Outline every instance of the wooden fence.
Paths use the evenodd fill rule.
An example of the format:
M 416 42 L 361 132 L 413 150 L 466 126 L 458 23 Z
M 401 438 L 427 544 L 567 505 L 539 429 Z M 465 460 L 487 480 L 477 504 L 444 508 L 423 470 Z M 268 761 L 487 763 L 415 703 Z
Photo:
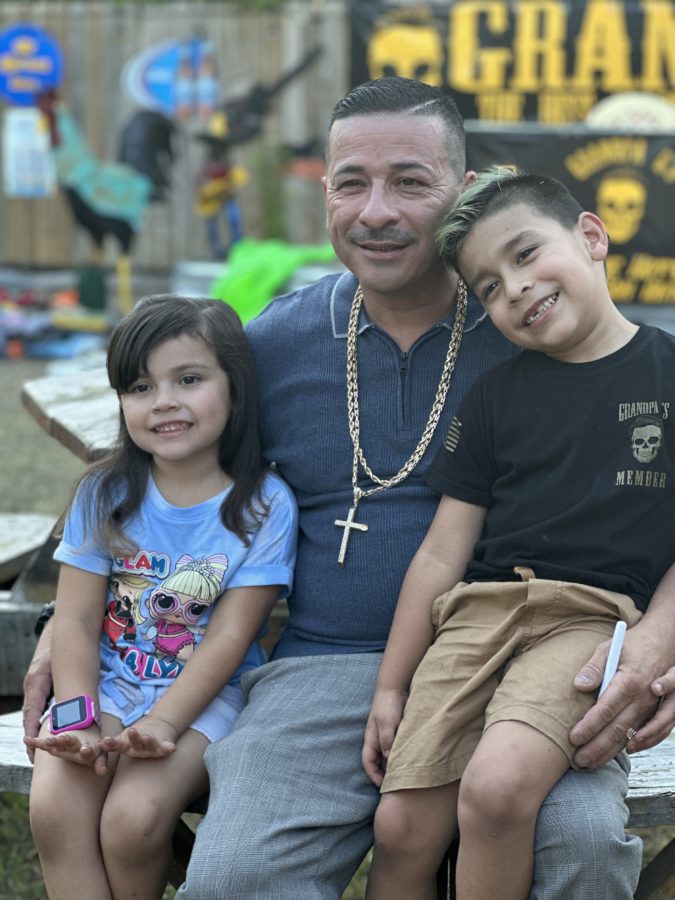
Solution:
M 323 50 L 315 64 L 277 95 L 259 137 L 234 149 L 231 160 L 249 170 L 250 182 L 239 193 L 246 233 L 253 237 L 282 237 L 293 242 L 316 243 L 326 240 L 321 182 L 316 177 L 286 166 L 279 149 L 285 145 L 297 147 L 324 137 L 332 107 L 348 87 L 348 11 L 343 0 L 291 0 L 271 10 L 253 10 L 230 2 L 179 2 L 144 4 L 118 4 L 111 2 L 3 2 L 0 6 L 0 30 L 27 20 L 53 34 L 62 48 L 66 72 L 61 94 L 98 158 L 116 159 L 121 129 L 135 108 L 122 89 L 120 79 L 125 63 L 145 49 L 163 42 L 187 40 L 200 29 L 216 46 L 221 87 L 225 98 L 238 96 L 255 84 L 269 85 L 297 63 L 311 47 L 319 45 Z M 204 162 L 205 146 L 195 138 L 195 125 L 179 126 L 178 155 L 172 169 L 172 186 L 167 201 L 149 206 L 133 252 L 134 266 L 170 270 L 179 259 L 208 259 L 209 253 L 203 222 L 193 210 L 194 178 Z M 87 234 L 74 226 L 63 196 L 43 199 L 18 199 L 0 195 L 0 264 L 45 267 L 68 266 L 84 263 L 91 257 Z M 105 260 L 112 263 L 115 247 L 107 246 Z

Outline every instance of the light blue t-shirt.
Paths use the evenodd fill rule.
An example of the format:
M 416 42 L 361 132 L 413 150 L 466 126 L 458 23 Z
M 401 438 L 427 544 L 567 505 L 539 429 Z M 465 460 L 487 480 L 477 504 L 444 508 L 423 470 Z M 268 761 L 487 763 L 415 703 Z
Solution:
M 59 562 L 110 578 L 101 643 L 102 678 L 118 676 L 135 683 L 171 684 L 203 637 L 213 608 L 226 589 L 247 586 L 282 585 L 282 597 L 291 589 L 297 538 L 297 509 L 292 492 L 277 475 L 266 475 L 261 496 L 269 510 L 257 532 L 252 535 L 249 546 L 223 526 L 219 513 L 226 491 L 192 508 L 174 507 L 163 498 L 151 477 L 140 510 L 125 525 L 125 531 L 138 547 L 136 555 L 114 559 L 107 550 L 85 534 L 82 503 L 89 492 L 80 490 L 69 512 L 62 540 L 53 556 Z M 248 650 L 243 662 L 229 684 L 238 684 L 242 672 L 264 663 L 264 653 L 256 640 Z

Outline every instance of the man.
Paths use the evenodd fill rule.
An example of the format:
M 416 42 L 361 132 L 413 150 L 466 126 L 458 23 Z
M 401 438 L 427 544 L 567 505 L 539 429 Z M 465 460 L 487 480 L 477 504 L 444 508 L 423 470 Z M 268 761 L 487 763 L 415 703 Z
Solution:
M 300 541 L 289 623 L 270 663 L 253 673 L 245 684 L 249 702 L 231 735 L 206 753 L 212 788 L 209 810 L 199 830 L 187 878 L 178 895 L 187 898 L 338 898 L 372 842 L 372 820 L 379 795 L 361 767 L 360 752 L 374 683 L 403 575 L 433 516 L 438 499 L 425 485 L 422 475 L 446 433 L 460 399 L 478 374 L 514 352 L 436 255 L 435 233 L 444 215 L 472 174 L 465 175 L 463 124 L 452 101 L 435 88 L 394 76 L 359 86 L 337 104 L 330 127 L 325 185 L 328 229 L 336 251 L 350 271 L 276 300 L 248 329 L 257 362 L 261 400 L 261 428 L 265 452 L 296 493 L 300 511 Z M 665 616 L 628 636 L 619 675 L 580 729 L 579 764 L 600 767 L 591 774 L 568 772 L 552 792 L 540 815 L 533 898 L 631 898 L 641 862 L 638 840 L 624 835 L 625 757 L 602 766 L 625 746 L 627 729 L 639 726 L 654 707 L 649 682 L 674 662 L 675 622 Z M 27 686 L 30 718 L 44 695 L 44 665 L 37 660 Z M 598 686 L 606 651 L 598 651 L 584 673 L 586 691 Z M 660 738 L 672 722 L 670 701 L 665 703 L 650 736 Z

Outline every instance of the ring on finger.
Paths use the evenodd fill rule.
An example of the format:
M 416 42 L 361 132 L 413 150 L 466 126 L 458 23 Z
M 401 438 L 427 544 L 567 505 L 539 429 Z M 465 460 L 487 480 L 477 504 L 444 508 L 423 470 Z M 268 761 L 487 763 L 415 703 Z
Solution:
M 634 728 L 630 727 L 629 727 L 625 733 L 626 743 L 630 742 L 635 736 L 637 732 Z

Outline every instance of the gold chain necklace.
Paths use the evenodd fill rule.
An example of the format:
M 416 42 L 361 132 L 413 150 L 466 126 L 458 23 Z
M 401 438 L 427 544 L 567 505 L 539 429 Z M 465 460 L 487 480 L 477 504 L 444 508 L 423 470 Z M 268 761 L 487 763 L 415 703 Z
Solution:
M 369 467 L 360 444 L 357 356 L 358 319 L 363 300 L 362 288 L 358 285 L 353 301 L 349 319 L 347 335 L 347 391 L 349 428 L 353 449 L 352 472 L 353 503 L 345 520 L 335 520 L 335 525 L 344 528 L 338 558 L 339 566 L 344 565 L 351 530 L 368 531 L 368 526 L 354 521 L 359 501 L 371 495 L 400 484 L 415 468 L 426 451 L 438 424 L 447 395 L 460 347 L 467 310 L 467 289 L 461 278 L 458 283 L 455 319 L 441 376 L 434 401 L 425 427 L 418 443 L 412 454 L 395 475 L 387 479 L 377 476 Z M 372 488 L 363 489 L 358 486 L 359 465 L 374 484 Z

